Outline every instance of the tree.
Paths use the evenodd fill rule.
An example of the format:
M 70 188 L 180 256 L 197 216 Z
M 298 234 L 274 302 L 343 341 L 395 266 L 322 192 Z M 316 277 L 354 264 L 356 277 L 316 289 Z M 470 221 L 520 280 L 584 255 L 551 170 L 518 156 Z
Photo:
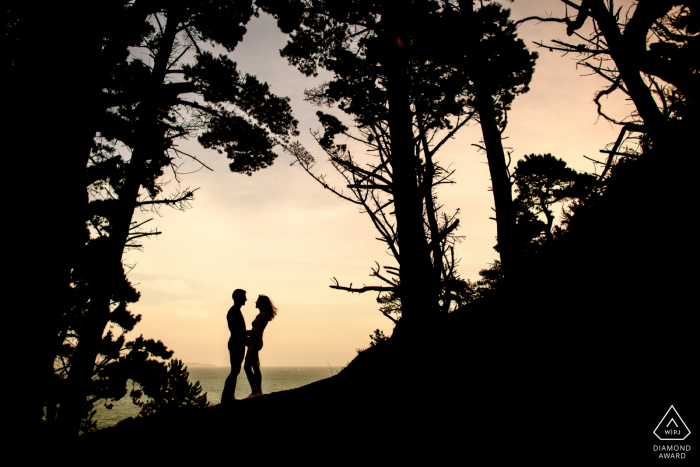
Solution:
M 158 181 L 168 166 L 179 182 L 176 158 L 182 155 L 198 161 L 197 157 L 181 152 L 173 141 L 197 135 L 201 146 L 228 153 L 232 171 L 249 174 L 270 165 L 276 156 L 271 149 L 295 132 L 296 121 L 293 117 L 287 100 L 270 93 L 268 85 L 249 75 L 243 76 L 232 61 L 224 56 L 215 57 L 200 48 L 206 41 L 221 45 L 230 52 L 242 38 L 245 24 L 253 13 L 249 3 L 231 3 L 212 0 L 207 2 L 169 2 L 158 7 L 149 18 L 157 26 L 145 37 L 143 46 L 151 55 L 152 67 L 137 56 L 112 68 L 110 81 L 105 84 L 107 109 L 98 122 L 99 138 L 93 148 L 88 168 L 89 182 L 93 194 L 85 220 L 91 224 L 88 246 L 94 243 L 98 266 L 91 268 L 83 264 L 74 264 L 74 272 L 89 268 L 90 299 L 82 320 L 76 348 L 72 354 L 67 386 L 58 414 L 58 426 L 68 436 L 76 432 L 102 337 L 113 310 L 121 305 L 114 293 L 114 285 L 123 282 L 125 275 L 122 260 L 125 248 L 140 246 L 133 240 L 160 233 L 139 231 L 140 226 L 132 222 L 134 210 L 167 205 L 185 209 L 195 190 L 186 189 L 161 198 L 162 184 Z M 131 153 L 128 160 L 114 155 L 109 146 L 115 139 L 127 146 Z M 176 68 L 190 50 L 196 51 L 195 61 Z M 201 101 L 184 99 L 181 94 L 199 93 Z M 171 82 L 168 75 L 183 75 L 186 81 Z
M 370 216 L 401 267 L 387 270 L 388 274 L 399 273 L 398 285 L 380 274 L 379 265 L 371 273 L 389 285 L 356 288 L 342 287 L 337 283 L 332 287 L 353 291 L 390 291 L 398 286 L 404 317 L 449 311 L 451 294 L 440 293 L 444 285 L 459 285 L 454 267 L 450 239 L 458 220 L 441 213 L 432 187 L 449 181 L 448 174 L 434 159 L 441 145 L 478 114 L 485 137 L 485 144 L 493 181 L 499 230 L 499 251 L 510 258 L 514 248 L 515 215 L 509 178 L 500 136 L 505 127 L 507 111 L 515 95 L 526 92 L 535 58 L 515 36 L 515 24 L 508 19 L 508 11 L 495 4 L 473 10 L 472 2 L 416 1 L 375 5 L 371 2 L 358 2 L 351 8 L 332 1 L 303 1 L 285 2 L 266 0 L 256 3 L 274 15 L 283 31 L 290 33 L 291 40 L 282 53 L 305 74 L 313 74 L 320 65 L 334 73 L 334 81 L 307 93 L 308 99 L 318 105 L 335 105 L 353 117 L 361 136 L 353 136 L 333 117 L 318 113 L 325 132 L 316 138 L 354 191 L 351 198 L 335 190 L 336 194 L 359 204 Z M 364 144 L 379 157 L 378 163 L 362 168 L 350 156 L 345 146 L 332 143 L 335 135 L 344 135 Z M 290 151 L 309 173 L 314 161 L 306 149 L 295 146 Z M 389 206 L 395 209 L 396 231 L 383 210 Z M 382 191 L 391 195 L 385 200 L 375 194 Z M 330 188 L 323 177 L 314 175 L 325 187 Z
M 660 73 L 668 73 L 665 65 L 673 63 L 672 73 L 679 78 L 669 76 L 665 78 L 659 73 L 658 77 L 676 85 L 673 89 L 663 91 L 668 105 L 668 111 L 672 120 L 682 120 L 695 116 L 693 110 L 698 100 L 697 89 L 697 58 L 700 45 L 700 18 L 697 14 L 691 15 L 690 2 L 685 2 L 670 11 L 652 25 L 651 29 L 657 38 L 659 42 L 650 42 L 647 48 L 657 54 L 656 67 Z M 641 66 L 649 66 L 646 62 Z
M 698 19 L 690 13 L 694 2 L 679 0 L 635 1 L 623 18 L 621 14 L 622 6 L 616 10 L 611 0 L 583 0 L 579 3 L 568 0 L 561 1 L 574 10 L 575 15 L 562 17 L 530 17 L 522 19 L 518 23 L 532 20 L 565 23 L 568 37 L 574 35 L 584 42 L 577 44 L 556 40 L 549 45 L 538 43 L 539 47 L 578 54 L 577 63 L 608 81 L 609 85 L 594 96 L 599 115 L 613 123 L 622 126 L 620 134 L 610 150 L 602 150 L 609 155 L 601 177 L 605 176 L 619 155 L 625 157 L 628 152 L 618 152 L 628 133 L 641 132 L 652 139 L 669 141 L 668 126 L 672 113 L 677 117 L 679 108 L 690 108 L 680 102 L 696 102 L 699 81 L 697 71 Z M 620 122 L 604 112 L 599 99 L 619 90 L 632 99 L 636 112 Z M 593 31 L 588 38 L 578 33 L 590 17 L 593 23 Z M 669 91 L 664 81 L 673 87 Z
M 449 61 L 455 66 L 466 71 L 466 77 L 469 81 L 466 91 L 470 97 L 470 102 L 477 111 L 482 131 L 484 147 L 479 146 L 486 152 L 492 184 L 497 224 L 497 247 L 506 276 L 512 271 L 517 273 L 521 253 L 517 238 L 516 223 L 516 207 L 513 202 L 511 177 L 501 137 L 507 126 L 507 112 L 516 96 L 526 92 L 532 75 L 537 54 L 529 52 L 522 40 L 518 39 L 516 33 L 516 23 L 509 19 L 510 11 L 495 3 L 486 4 L 480 3 L 480 8 L 474 8 L 475 2 L 462 0 L 459 2 L 459 12 L 445 30 L 449 31 Z
M 369 346 L 370 347 L 378 345 L 383 342 L 387 341 L 390 338 L 384 334 L 382 330 L 377 329 L 368 337 L 370 337 L 370 341 Z
M 684 219 L 688 206 L 682 200 L 692 199 L 694 182 L 683 166 L 692 144 L 690 140 L 699 117 L 692 104 L 697 101 L 698 77 L 697 46 L 699 28 L 695 2 L 669 0 L 655 1 L 635 1 L 625 13 L 611 1 L 585 0 L 578 2 L 563 0 L 564 5 L 573 9 L 573 15 L 546 18 L 530 17 L 520 21 L 536 20 L 565 23 L 568 36 L 575 36 L 583 42 L 578 44 L 554 39 L 550 44 L 538 43 L 543 48 L 577 54 L 577 64 L 590 70 L 607 81 L 608 85 L 596 94 L 594 100 L 598 107 L 598 114 L 610 122 L 621 126 L 619 136 L 609 149 L 600 150 L 608 156 L 599 179 L 605 186 L 603 207 L 595 209 L 597 195 L 571 204 L 563 223 L 567 231 L 579 229 L 586 231 L 586 225 L 596 225 L 600 220 L 592 220 L 590 216 L 599 216 L 623 232 L 629 227 L 620 226 L 610 207 L 634 197 L 634 208 L 625 209 L 625 216 L 631 219 L 646 219 L 649 213 L 664 212 L 668 219 Z M 614 92 L 622 92 L 634 105 L 634 111 L 621 121 L 605 114 L 599 99 Z M 639 235 L 622 234 L 630 264 L 637 264 L 636 252 L 647 250 Z M 666 238 L 664 223 L 647 222 L 644 227 L 649 238 Z M 638 264 L 640 270 L 663 263 L 662 255 L 648 251 L 644 265 Z M 587 37 L 578 32 L 590 18 L 594 31 Z M 693 257 L 692 241 L 683 242 L 673 239 L 671 243 L 689 245 L 684 255 Z M 640 137 L 632 138 L 631 133 L 639 133 Z M 629 291 L 636 287 L 629 281 Z
M 167 366 L 167 370 L 162 377 L 145 379 L 139 384 L 142 389 L 135 389 L 130 393 L 135 404 L 139 405 L 141 409 L 139 416 L 143 417 L 158 413 L 185 408 L 203 408 L 209 405 L 206 394 L 201 394 L 202 389 L 199 382 L 190 383 L 188 370 L 179 359 L 171 359 Z M 150 397 L 145 401 L 141 399 L 144 393 Z
M 474 284 L 475 290 L 475 298 L 482 298 L 491 296 L 495 291 L 500 289 L 504 281 L 504 273 L 500 260 L 494 260 L 490 267 L 480 270 L 478 274 L 482 277 Z
M 337 283 L 331 287 L 358 292 L 399 290 L 403 318 L 413 322 L 414 318 L 450 310 L 450 294 L 441 294 L 442 285 L 458 284 L 451 251 L 452 233 L 459 223 L 455 217 L 442 214 L 433 189 L 437 184 L 449 182 L 449 174 L 434 159 L 439 148 L 476 114 L 471 105 L 480 105 L 482 126 L 488 129 L 487 145 L 496 195 L 506 194 L 511 206 L 510 186 L 502 150 L 498 178 L 496 172 L 495 139 L 490 137 L 516 93 L 526 92 L 534 58 L 520 42 L 512 40 L 514 28 L 499 5 L 480 9 L 470 16 L 459 2 L 416 1 L 412 2 L 357 2 L 351 6 L 334 1 L 282 1 L 258 0 L 257 5 L 275 16 L 282 31 L 290 34 L 291 39 L 281 54 L 308 76 L 322 66 L 334 73 L 334 80 L 307 93 L 308 99 L 317 105 L 335 105 L 354 118 L 360 136 L 351 135 L 334 117 L 318 113 L 325 132 L 316 137 L 352 191 L 350 197 L 333 188 L 336 194 L 360 205 L 368 213 L 399 265 L 385 270 L 399 276 L 398 285 L 380 274 L 379 263 L 372 273 L 388 286 L 342 287 Z M 377 163 L 362 167 L 344 146 L 333 143 L 338 134 L 365 144 L 378 159 Z M 512 73 L 491 86 L 492 77 L 485 72 L 508 41 L 513 44 L 497 66 L 514 63 Z M 305 148 L 296 145 L 289 148 L 303 167 L 327 188 L 331 189 L 323 177 L 310 172 L 315 160 Z M 499 225 L 505 226 L 509 217 L 514 227 L 514 216 L 499 215 Z M 496 209 L 505 212 L 510 207 L 499 202 Z M 506 245 L 509 232 L 498 237 Z M 395 210 L 387 216 L 388 206 Z M 477 90 L 483 98 L 474 98 Z M 508 185 L 501 189 L 504 179 Z
M 5 129 L 13 136 L 6 150 L 16 156 L 7 172 L 22 173 L 27 171 L 27 159 L 21 156 L 31 153 L 31 185 L 42 189 L 23 190 L 26 205 L 45 206 L 49 192 L 51 207 L 42 213 L 42 223 L 51 229 L 27 229 L 17 244 L 17 249 L 31 253 L 18 263 L 11 288 L 19 294 L 30 298 L 39 286 L 46 297 L 53 298 L 50 306 L 37 300 L 27 304 L 27 312 L 19 316 L 18 328 L 32 329 L 31 345 L 25 347 L 26 359 L 37 363 L 17 368 L 28 382 L 28 401 L 15 426 L 35 432 L 40 426 L 42 408 L 46 400 L 54 363 L 57 331 L 62 314 L 70 305 L 70 266 L 81 253 L 84 227 L 84 209 L 87 204 L 85 169 L 94 133 L 89 129 L 98 118 L 94 106 L 99 105 L 101 88 L 97 84 L 103 77 L 102 60 L 108 55 L 119 61 L 119 43 L 126 47 L 137 42 L 142 29 L 126 18 L 149 2 L 102 2 L 91 7 L 87 16 L 84 4 L 41 3 L 11 0 L 3 8 L 4 44 L 3 72 L 8 88 L 13 90 L 4 102 L 14 116 Z M 36 224 L 36 212 L 18 213 L 17 222 L 27 225 Z M 14 177 L 12 190 L 25 188 L 26 177 Z M 82 56 L 80 60 L 71 59 L 72 55 L 64 53 L 68 45 Z M 49 76 L 46 70 L 63 70 Z M 29 146 L 42 149 L 27 152 Z M 17 433 L 25 433 L 24 429 L 18 428 Z
M 179 407 L 199 407 L 207 405 L 206 395 L 198 396 L 201 389 L 198 383 L 189 383 L 186 369 L 182 369 L 179 361 L 171 360 L 169 364 L 174 368 L 169 371 L 165 362 L 174 354 L 160 341 L 146 340 L 141 336 L 126 343 L 126 336 L 141 319 L 141 315 L 135 315 L 127 309 L 127 304 L 136 302 L 140 295 L 125 277 L 121 285 L 115 288 L 113 299 L 117 305 L 110 314 L 110 328 L 102 337 L 90 382 L 86 389 L 80 424 L 80 432 L 92 431 L 97 424 L 93 419 L 96 405 L 102 403 L 109 409 L 127 394 L 127 380 L 140 388 L 131 393 L 135 403 L 143 407 L 140 415 L 145 416 L 175 404 Z M 88 282 L 74 276 L 72 315 L 63 319 L 71 319 L 64 329 L 62 344 L 55 366 L 50 396 L 46 404 L 45 422 L 50 429 L 54 428 L 62 395 L 68 390 L 67 378 L 80 335 L 82 320 L 89 308 L 90 286 Z M 150 399 L 147 403 L 139 400 L 144 395 Z M 114 333 L 115 325 L 121 329 L 121 333 Z M 172 397 L 172 401 L 162 401 L 165 396 Z
M 440 281 L 454 279 L 454 265 L 450 250 L 458 223 L 454 216 L 442 215 L 433 190 L 437 185 L 449 182 L 449 174 L 434 159 L 438 149 L 470 120 L 471 116 L 453 69 L 429 60 L 431 41 L 424 40 L 435 30 L 421 26 L 426 22 L 434 27 L 442 11 L 440 3 L 432 1 L 386 2 L 380 5 L 365 0 L 351 5 L 338 1 L 296 1 L 292 2 L 258 1 L 258 5 L 275 16 L 282 31 L 290 34 L 290 41 L 281 54 L 307 75 L 314 74 L 319 66 L 334 73 L 333 81 L 307 92 L 307 99 L 319 106 L 336 106 L 353 118 L 358 135 L 352 133 L 333 116 L 318 112 L 324 132 L 314 135 L 338 172 L 345 178 L 350 194 L 334 188 L 312 170 L 316 159 L 298 143 L 287 147 L 302 167 L 327 188 L 343 198 L 357 204 L 369 215 L 399 267 L 385 267 L 386 275 L 381 274 L 379 263 L 371 275 L 383 281 L 382 286 L 344 287 L 337 282 L 331 287 L 354 292 L 377 291 L 397 291 L 402 299 L 402 322 L 417 323 L 424 317 L 448 311 L 449 303 L 440 303 Z M 342 144 L 334 143 L 337 136 L 348 137 L 365 146 L 374 160 L 364 165 Z M 395 283 L 387 275 L 399 276 Z
M 472 283 L 468 280 L 461 279 L 455 272 L 452 278 L 441 282 L 440 301 L 443 305 L 449 306 L 446 312 L 451 312 L 470 303 L 474 300 L 476 292 Z M 402 317 L 402 304 L 401 299 L 396 290 L 390 290 L 379 294 L 376 300 L 380 306 L 379 311 L 396 325 Z M 392 277 L 392 281 L 398 284 L 398 280 Z
M 518 161 L 514 175 L 514 180 L 518 194 L 515 203 L 519 207 L 520 215 L 518 225 L 522 236 L 529 241 L 543 233 L 547 240 L 551 241 L 553 237 L 552 231 L 555 218 L 551 208 L 553 204 L 572 199 L 585 199 L 594 187 L 599 184 L 596 177 L 586 174 L 580 174 L 567 166 L 566 162 L 549 154 L 539 155 L 531 154 Z M 545 216 L 546 224 L 537 218 L 541 213 Z
M 122 368 L 114 362 L 119 359 L 125 346 L 125 336 L 141 319 L 141 315 L 135 316 L 127 309 L 127 304 L 136 302 L 139 298 L 139 294 L 125 277 L 122 282 L 115 284 L 113 296 L 118 305 L 110 315 L 111 323 L 118 325 L 122 330 L 121 335 L 114 336 L 111 328 L 102 338 L 98 350 L 98 357 L 94 366 L 89 385 L 84 396 L 81 410 L 81 431 L 89 430 L 94 424 L 91 420 L 94 413 L 93 407 L 99 400 L 118 399 L 126 395 L 126 375 Z M 59 338 L 60 347 L 56 351 L 53 376 L 45 409 L 45 419 L 47 427 L 52 431 L 55 427 L 59 405 L 65 399 L 65 395 L 69 388 L 67 382 L 73 359 L 89 306 L 91 292 L 89 283 L 74 270 L 73 285 L 71 289 L 72 305 L 62 318 L 62 329 Z M 151 352 L 155 357 L 170 358 L 163 345 L 157 346 L 153 343 L 149 343 Z

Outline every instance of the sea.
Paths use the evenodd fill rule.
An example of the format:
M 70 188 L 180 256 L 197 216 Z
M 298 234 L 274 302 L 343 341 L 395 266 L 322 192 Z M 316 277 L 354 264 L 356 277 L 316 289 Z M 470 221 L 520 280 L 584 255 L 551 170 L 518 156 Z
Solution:
M 261 367 L 262 381 L 262 392 L 266 394 L 300 387 L 331 376 L 338 373 L 341 369 L 340 367 L 310 367 Z M 225 381 L 230 372 L 230 367 L 202 366 L 186 365 L 188 370 L 191 382 L 199 381 L 202 387 L 202 393 L 206 393 L 210 405 L 215 405 L 220 403 Z M 138 416 L 140 408 L 134 404 L 128 394 L 120 400 L 112 403 L 114 408 L 108 409 L 102 404 L 95 405 L 96 413 L 94 419 L 97 423 L 97 430 L 115 425 L 126 418 Z M 242 369 L 238 376 L 235 394 L 235 399 L 244 399 L 252 392 L 244 371 Z M 127 388 L 129 393 L 133 384 L 129 380 Z

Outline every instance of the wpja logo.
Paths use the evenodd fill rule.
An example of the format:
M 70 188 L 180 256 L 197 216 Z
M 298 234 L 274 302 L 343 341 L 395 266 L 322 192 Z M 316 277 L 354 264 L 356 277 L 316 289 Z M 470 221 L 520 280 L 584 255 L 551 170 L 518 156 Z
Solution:
M 654 433 L 660 441 L 683 441 L 689 436 L 690 431 L 687 426 L 673 406 L 671 406 L 659 423 L 655 429 Z M 691 445 L 668 444 L 666 445 L 654 445 L 654 451 L 659 453 L 659 458 L 685 459 L 687 451 L 691 449 Z

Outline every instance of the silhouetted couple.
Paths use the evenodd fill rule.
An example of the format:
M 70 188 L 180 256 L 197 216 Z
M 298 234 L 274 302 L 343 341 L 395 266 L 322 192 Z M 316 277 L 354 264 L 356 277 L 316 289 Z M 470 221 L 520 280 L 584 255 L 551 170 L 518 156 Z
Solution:
M 268 297 L 260 294 L 256 302 L 259 313 L 253 321 L 251 330 L 246 330 L 245 321 L 240 308 L 247 302 L 246 291 L 237 288 L 232 295 L 234 305 L 228 310 L 227 321 L 231 336 L 228 343 L 228 347 L 230 354 L 231 372 L 226 381 L 222 395 L 221 402 L 226 403 L 235 401 L 235 389 L 241 366 L 245 357 L 244 369 L 251 387 L 251 393 L 247 398 L 262 396 L 261 385 L 262 376 L 260 370 L 259 352 L 263 346 L 263 333 L 266 326 L 277 315 L 277 310 Z M 247 353 L 244 349 L 248 347 Z

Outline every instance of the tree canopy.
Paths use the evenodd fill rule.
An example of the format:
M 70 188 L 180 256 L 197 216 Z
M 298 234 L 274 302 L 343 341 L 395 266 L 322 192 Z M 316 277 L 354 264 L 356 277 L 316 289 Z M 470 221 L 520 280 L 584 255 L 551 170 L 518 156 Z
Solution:
M 334 74 L 332 81 L 306 92 L 307 99 L 318 106 L 335 106 L 353 118 L 359 135 L 353 134 L 334 116 L 317 112 L 324 131 L 316 139 L 352 189 L 350 197 L 333 188 L 335 194 L 363 206 L 400 267 L 385 268 L 387 274 L 400 276 L 398 283 L 381 274 L 379 264 L 372 274 L 384 282 L 382 286 L 344 287 L 337 282 L 332 287 L 358 292 L 371 291 L 400 292 L 404 317 L 449 310 L 453 294 L 450 287 L 459 285 L 452 248 L 459 219 L 441 212 L 434 187 L 449 182 L 451 173 L 439 165 L 436 152 L 458 131 L 478 116 L 484 129 L 495 195 L 504 202 L 497 202 L 499 229 L 503 230 L 500 243 L 505 244 L 516 224 L 505 158 L 500 140 L 507 120 L 506 114 L 516 94 L 526 92 L 535 58 L 515 36 L 515 26 L 501 6 L 493 3 L 473 10 L 472 3 L 424 1 L 394 3 L 315 1 L 278 2 L 265 0 L 256 3 L 275 16 L 282 31 L 290 34 L 290 41 L 281 53 L 304 74 L 313 76 L 321 66 Z M 379 160 L 364 167 L 350 154 L 346 145 L 333 142 L 340 134 L 363 144 Z M 288 149 L 310 174 L 315 160 L 307 149 L 295 144 Z M 312 173 L 328 189 L 324 177 Z
M 105 28 L 103 49 L 96 59 L 93 118 L 85 123 L 90 127 L 91 148 L 83 168 L 82 189 L 87 191 L 87 205 L 78 211 L 84 216 L 80 219 L 82 245 L 71 259 L 70 300 L 57 310 L 51 357 L 65 361 L 54 374 L 59 376 L 60 399 L 47 402 L 47 420 L 66 434 L 75 433 L 86 412 L 86 402 L 123 396 L 125 379 L 134 367 L 121 362 L 123 355 L 131 355 L 135 344 L 105 331 L 110 322 L 130 331 L 139 319 L 126 311 L 126 304 L 138 301 L 138 295 L 126 278 L 123 256 L 126 249 L 143 247 L 138 239 L 161 234 L 157 230 L 145 231 L 142 226 L 148 222 L 133 222 L 134 211 L 169 206 L 185 210 L 197 189 L 179 188 L 174 193 L 164 194 L 163 172 L 169 168 L 179 186 L 181 180 L 180 159 L 185 157 L 206 168 L 204 161 L 179 149 L 177 140 L 197 137 L 201 145 L 228 155 L 231 171 L 249 175 L 272 164 L 277 155 L 272 149 L 297 133 L 288 98 L 277 96 L 271 92 L 268 84 L 238 70 L 236 64 L 225 55 L 216 56 L 204 49 L 206 43 L 218 45 L 231 52 L 241 40 L 253 11 L 250 2 L 212 2 L 126 3 L 117 8 L 113 20 L 133 31 L 125 37 L 110 24 Z M 146 354 L 161 358 L 170 358 L 164 353 L 146 344 Z M 128 156 L 117 151 L 117 143 L 128 149 Z M 145 384 L 144 390 L 157 391 L 157 385 Z

